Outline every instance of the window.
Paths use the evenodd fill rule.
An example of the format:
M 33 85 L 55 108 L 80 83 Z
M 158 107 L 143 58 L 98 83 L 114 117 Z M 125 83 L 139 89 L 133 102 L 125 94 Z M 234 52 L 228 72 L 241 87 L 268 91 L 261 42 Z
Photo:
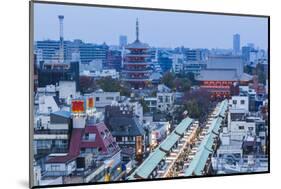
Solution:
M 60 169 L 60 165 L 56 165 L 52 164 L 51 166 L 51 170 L 54 171 L 59 171 Z
M 52 113 L 52 107 L 49 107 L 47 108 L 49 113 Z
M 233 100 L 233 104 L 237 104 L 237 100 Z
M 250 131 L 253 131 L 253 127 L 248 127 L 249 132 Z
M 89 140 L 89 133 L 86 133 L 84 136 L 84 140 Z
M 114 97 L 106 97 L 106 100 L 114 100 Z
M 245 104 L 245 100 L 241 100 L 240 103 L 240 104 L 244 105 Z
M 116 142 L 122 142 L 122 137 L 116 137 Z
M 151 106 L 154 106 L 158 103 L 155 101 L 151 101 L 150 105 L 151 103 Z
M 166 96 L 165 101 L 167 103 L 169 103 L 170 99 L 169 96 Z
M 88 140 L 93 141 L 95 141 L 96 135 L 95 133 L 90 133 L 89 136 Z
M 244 130 L 244 126 L 239 126 L 238 129 L 240 130 Z
M 81 153 L 85 153 L 85 148 L 81 148 Z
M 100 98 L 98 97 L 96 97 L 96 101 L 100 101 Z
M 131 136 L 129 136 L 128 139 L 128 141 L 134 141 L 135 138 Z
M 106 138 L 106 134 L 103 132 L 100 133 L 103 138 L 105 139 Z

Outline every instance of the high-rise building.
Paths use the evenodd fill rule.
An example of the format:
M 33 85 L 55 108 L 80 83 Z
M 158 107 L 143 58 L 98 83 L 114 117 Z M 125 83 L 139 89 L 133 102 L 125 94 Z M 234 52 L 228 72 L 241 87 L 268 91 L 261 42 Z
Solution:
M 106 44 L 103 44 L 99 45 L 90 43 L 86 43 L 80 40 L 75 40 L 73 41 L 64 41 L 64 49 L 63 47 L 64 53 L 64 61 L 68 61 L 72 60 L 72 55 L 74 52 L 80 54 L 80 59 L 82 64 L 87 64 L 93 60 L 97 60 L 98 59 L 104 61 L 106 60 L 106 54 L 109 48 Z M 56 40 L 45 40 L 41 41 L 36 41 L 36 48 L 37 52 L 38 50 L 42 52 L 42 59 L 45 60 L 53 60 L 57 58 L 56 55 L 59 51 L 61 42 Z
M 122 70 L 121 69 L 122 58 L 122 54 L 121 51 L 115 50 L 108 50 L 107 53 L 105 65 L 105 67 L 110 69 L 114 69 L 118 71 Z
M 122 80 L 130 84 L 133 88 L 137 89 L 146 87 L 150 81 L 150 78 L 151 72 L 149 68 L 150 63 L 146 60 L 149 56 L 150 55 L 146 52 L 149 48 L 148 44 L 142 43 L 140 42 L 139 37 L 139 32 L 138 19 L 136 22 L 136 40 L 132 43 L 125 46 L 125 49 L 129 51 L 130 52 L 125 55 L 125 59 L 123 63 L 122 78 Z
M 238 55 L 240 51 L 240 35 L 238 34 L 234 34 L 233 37 L 233 51 L 234 55 Z
M 208 56 L 208 50 L 206 49 L 186 49 L 184 53 L 187 61 L 203 61 L 207 60 Z
M 76 86 L 76 90 L 78 91 L 80 90 L 79 73 L 79 62 L 62 63 L 44 62 L 42 61 L 38 70 L 38 86 L 40 87 L 44 87 L 47 85 L 57 85 L 61 81 L 75 81 Z
M 80 54 L 80 59 L 82 64 L 87 64 L 94 60 L 101 60 L 105 64 L 107 52 L 109 48 L 105 43 L 98 45 L 90 43 L 86 43 L 80 40 L 74 40 L 74 41 L 70 43 L 66 46 L 67 50 L 67 58 L 70 59 L 71 59 L 73 51 L 74 52 L 79 52 Z
M 127 44 L 127 36 L 123 35 L 120 35 L 119 38 L 119 44 L 120 48 L 122 48 L 126 46 Z
M 172 62 L 173 64 L 172 58 L 170 53 L 165 51 L 159 51 L 158 56 L 158 62 L 160 66 L 163 73 L 168 71 L 172 69 Z
M 252 49 L 250 46 L 243 46 L 242 49 L 242 58 L 245 64 L 246 63 L 250 60 L 250 53 Z

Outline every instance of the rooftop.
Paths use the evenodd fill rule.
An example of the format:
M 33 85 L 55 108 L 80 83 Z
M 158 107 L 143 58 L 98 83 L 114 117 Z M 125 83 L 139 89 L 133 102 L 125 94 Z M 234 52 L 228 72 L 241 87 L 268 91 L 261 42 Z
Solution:
M 202 81 L 238 81 L 239 78 L 238 77 L 235 69 L 205 69 L 207 70 L 202 70 L 199 76 L 197 76 L 197 80 Z
M 113 117 L 109 118 L 109 122 L 111 130 L 112 135 L 115 136 L 138 136 L 143 135 L 145 134 L 144 130 L 142 126 L 139 122 L 136 117 L 129 117 L 123 116 L 119 116 L 117 117 Z

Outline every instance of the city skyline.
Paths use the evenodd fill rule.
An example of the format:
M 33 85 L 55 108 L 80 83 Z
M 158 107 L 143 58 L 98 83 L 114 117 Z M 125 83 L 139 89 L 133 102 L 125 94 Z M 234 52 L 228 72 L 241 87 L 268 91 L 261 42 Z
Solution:
M 48 39 L 55 40 L 59 40 L 59 30 L 58 15 L 64 15 L 64 39 L 69 40 L 80 39 L 86 42 L 100 44 L 105 42 L 109 45 L 118 45 L 120 35 L 127 35 L 129 44 L 135 40 L 135 22 L 137 17 L 140 21 L 140 40 L 148 44 L 152 47 L 169 47 L 173 48 L 183 46 L 193 48 L 217 48 L 232 49 L 232 36 L 237 32 L 241 37 L 241 47 L 253 42 L 255 46 L 266 50 L 268 43 L 267 18 L 238 16 L 201 14 L 197 13 L 163 12 L 148 10 L 119 9 L 113 8 L 89 7 L 78 6 L 39 4 L 37 3 L 34 15 L 34 41 Z M 187 26 L 183 25 L 186 21 Z M 99 20 L 94 18 L 103 18 Z M 226 27 L 229 22 L 230 24 Z

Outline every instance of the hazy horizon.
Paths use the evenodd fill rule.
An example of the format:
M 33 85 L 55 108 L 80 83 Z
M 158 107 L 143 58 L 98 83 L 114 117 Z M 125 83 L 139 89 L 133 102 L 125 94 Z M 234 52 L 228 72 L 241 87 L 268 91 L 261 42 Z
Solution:
M 139 18 L 140 36 L 141 41 L 155 47 L 176 47 L 183 46 L 191 48 L 210 48 L 232 49 L 233 35 L 237 33 L 240 34 L 240 39 L 241 47 L 249 43 L 254 43 L 257 48 L 268 49 L 268 27 L 267 18 L 238 16 L 220 15 L 193 13 L 169 12 L 146 10 L 124 9 L 96 7 L 75 6 L 71 5 L 43 4 L 35 3 L 34 14 L 34 41 L 50 39 L 53 40 L 59 40 L 59 26 L 58 15 L 64 15 L 64 39 L 69 40 L 80 39 L 85 42 L 100 44 L 105 42 L 109 45 L 119 45 L 119 35 L 126 35 L 129 43 L 135 41 L 135 26 L 136 18 Z

